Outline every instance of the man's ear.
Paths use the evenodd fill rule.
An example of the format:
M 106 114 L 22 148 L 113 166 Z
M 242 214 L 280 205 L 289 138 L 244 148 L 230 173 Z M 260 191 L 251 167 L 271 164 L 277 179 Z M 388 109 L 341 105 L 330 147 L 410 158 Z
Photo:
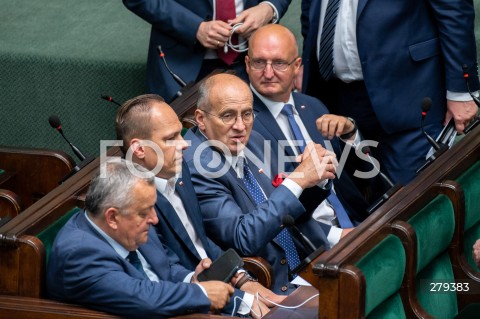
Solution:
M 129 149 L 131 153 L 132 151 L 132 155 L 140 159 L 143 159 L 145 156 L 145 148 L 141 140 L 137 138 L 135 138 L 130 141 L 130 144 Z
M 194 114 L 195 118 L 195 120 L 199 129 L 203 131 L 205 130 L 205 121 L 204 123 L 205 117 L 205 112 L 202 111 L 198 109 L 196 109 Z
M 118 229 L 118 218 L 119 212 L 117 208 L 113 207 L 108 207 L 104 214 L 105 216 L 105 220 L 107 224 L 110 228 L 115 230 Z

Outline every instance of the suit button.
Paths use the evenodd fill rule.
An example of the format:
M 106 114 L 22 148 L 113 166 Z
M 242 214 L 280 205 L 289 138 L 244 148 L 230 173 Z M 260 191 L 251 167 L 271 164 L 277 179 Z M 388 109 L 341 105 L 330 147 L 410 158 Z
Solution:
M 283 258 L 280 260 L 280 264 L 282 265 L 285 265 L 287 262 L 285 258 Z
M 286 292 L 288 289 L 288 287 L 286 286 L 282 286 L 281 289 L 282 292 Z

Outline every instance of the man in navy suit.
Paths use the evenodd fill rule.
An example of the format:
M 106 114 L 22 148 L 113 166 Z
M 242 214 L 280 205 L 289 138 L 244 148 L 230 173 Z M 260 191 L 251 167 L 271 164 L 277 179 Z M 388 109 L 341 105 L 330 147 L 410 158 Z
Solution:
M 255 0 L 144 0 L 122 0 L 126 7 L 152 25 L 148 52 L 147 73 L 147 80 L 148 92 L 160 94 L 169 102 L 173 99 L 180 88 L 171 75 L 159 57 L 157 47 L 161 45 L 171 70 L 181 77 L 186 82 L 196 82 L 215 69 L 234 69 L 239 74 L 246 74 L 243 62 L 244 54 L 236 55 L 230 47 L 227 52 L 230 58 L 222 58 L 223 51 L 235 24 L 243 23 L 233 31 L 241 37 L 238 41 L 243 42 L 242 38 L 247 40 L 251 33 L 259 27 L 270 22 L 274 23 L 285 14 L 291 0 L 271 0 L 267 1 Z M 230 3 L 233 13 L 229 17 L 221 14 L 223 5 Z M 223 10 L 229 10 L 226 6 Z
M 197 282 L 196 275 L 211 264 L 209 259 L 202 260 L 193 272 L 169 260 L 152 226 L 158 221 L 154 208 L 156 195 L 153 177 L 147 177 L 149 172 L 138 165 L 121 160 L 102 163 L 99 171 L 92 180 L 86 196 L 86 210 L 73 215 L 58 234 L 53 244 L 47 270 L 47 292 L 51 298 L 84 305 L 99 310 L 127 317 L 167 317 L 195 312 L 206 313 L 210 310 L 223 309 L 234 289 L 228 284 L 218 281 Z
M 294 35 L 286 27 L 279 25 L 267 25 L 257 30 L 249 40 L 249 50 L 246 59 L 246 69 L 249 76 L 251 89 L 254 93 L 254 110 L 256 117 L 253 126 L 254 131 L 258 132 L 266 139 L 272 142 L 272 149 L 287 156 L 297 156 L 300 152 L 299 147 L 310 141 L 321 144 L 325 147 L 331 147 L 336 154 L 338 159 L 342 159 L 342 145 L 346 146 L 345 152 L 349 152 L 345 162 L 345 167 L 334 181 L 334 191 L 340 201 L 341 205 L 338 209 L 345 209 L 353 225 L 357 225 L 368 216 L 367 209 L 368 204 L 364 197 L 350 177 L 348 171 L 360 170 L 367 171 L 366 163 L 357 157 L 351 144 L 359 144 L 359 135 L 353 122 L 345 117 L 329 114 L 327 109 L 318 99 L 299 93 L 292 93 L 294 82 L 301 65 L 301 59 L 298 55 L 298 50 Z M 349 232 L 339 224 L 335 208 L 335 199 L 326 200 L 315 210 L 314 218 L 333 227 L 329 228 L 328 236 L 329 242 L 333 245 L 339 241 L 343 233 Z M 295 135 L 288 116 L 284 112 L 285 105 L 289 105 L 292 109 L 294 125 L 299 126 L 301 137 Z M 285 171 L 293 170 L 294 164 L 283 168 L 274 167 L 275 174 Z M 281 147 L 284 140 L 289 143 L 288 147 Z M 324 137 L 330 141 L 325 145 Z M 293 140 L 298 144 L 293 146 Z
M 339 7 L 334 6 L 339 0 L 302 0 L 302 33 L 304 37 L 303 61 L 304 65 L 302 90 L 306 93 L 320 98 L 329 108 L 331 112 L 354 118 L 365 139 L 379 141 L 378 154 L 382 169 L 396 182 L 405 184 L 413 178 L 417 169 L 422 166 L 430 146 L 421 129 L 421 105 L 424 97 L 430 97 L 434 103 L 425 120 L 425 130 L 435 138 L 445 124 L 453 117 L 457 131 L 461 132 L 479 110 L 469 95 L 463 74 L 462 66 L 467 64 L 471 91 L 479 90 L 474 29 L 474 9 L 472 0 L 440 1 L 428 0 L 367 0 L 339 1 Z
M 334 154 L 311 142 L 301 157 L 302 161 L 294 171 L 276 189 L 272 184 L 273 176 L 269 173 L 271 162 L 277 160 L 271 157 L 269 152 L 264 153 L 264 138 L 252 130 L 254 116 L 252 106 L 252 94 L 247 84 L 237 77 L 229 74 L 219 74 L 209 78 L 199 87 L 199 96 L 195 116 L 198 126 L 187 132 L 185 139 L 193 144 L 184 153 L 200 205 L 206 230 L 212 240 L 223 248 L 234 247 L 242 256 L 259 256 L 264 258 L 272 265 L 274 276 L 272 290 L 277 293 L 288 294 L 294 287 L 289 284 L 291 278 L 289 274 L 303 257 L 309 253 L 309 249 L 282 227 L 284 216 L 289 215 L 295 220 L 296 225 L 310 240 L 317 247 L 330 247 L 320 224 L 311 218 L 311 212 L 329 193 L 329 180 L 334 177 L 336 163 Z M 310 188 L 324 181 L 328 181 L 323 193 L 315 197 L 308 193 Z
M 222 249 L 208 238 L 203 223 L 198 202 L 188 169 L 182 159 L 182 152 L 187 146 L 181 135 L 182 126 L 177 116 L 173 110 L 159 95 L 148 94 L 136 97 L 124 103 L 118 110 L 116 121 L 117 138 L 123 141 L 123 153 L 132 155 L 132 161 L 155 173 L 155 184 L 157 191 L 157 200 L 155 205 L 158 221 L 155 227 L 162 243 L 166 246 L 172 261 L 179 260 L 180 264 L 188 269 L 194 270 L 199 261 L 205 258 L 215 260 L 223 254 Z M 283 300 L 283 296 L 276 295 L 256 282 L 242 279 L 246 274 L 241 272 L 236 279 L 236 286 L 244 291 L 235 289 L 233 298 L 237 296 L 242 298 L 246 302 L 241 305 L 240 300 L 233 300 L 223 312 L 229 314 L 238 310 L 240 314 L 246 314 L 250 312 L 247 306 L 253 305 L 255 312 L 265 314 L 268 310 L 261 301 L 258 305 L 253 299 L 256 292 L 274 302 L 278 303 Z M 262 307 L 261 312 L 257 307 Z M 268 306 L 274 306 L 268 302 Z

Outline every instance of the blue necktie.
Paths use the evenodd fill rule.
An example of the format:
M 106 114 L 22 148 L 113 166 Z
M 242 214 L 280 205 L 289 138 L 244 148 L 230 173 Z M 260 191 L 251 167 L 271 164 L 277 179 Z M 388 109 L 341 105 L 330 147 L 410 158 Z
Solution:
M 349 228 L 353 227 L 351 222 L 346 211 L 338 198 L 332 190 L 328 196 L 328 200 L 332 206 L 334 210 L 338 220 L 341 228 Z M 295 139 L 304 143 L 305 145 L 305 140 L 297 123 L 295 120 L 293 113 L 293 106 L 290 104 L 285 104 L 283 109 L 282 109 L 281 113 L 287 116 L 289 123 L 291 129 Z M 301 154 L 304 150 L 304 146 L 303 148 L 301 144 L 299 147 Z
M 243 165 L 243 181 L 247 189 L 254 199 L 256 204 L 258 205 L 264 202 L 266 198 L 261 188 L 247 164 L 241 156 L 239 159 L 238 165 Z M 284 249 L 286 256 L 287 262 L 290 270 L 292 270 L 299 265 L 300 261 L 299 257 L 292 238 L 290 234 L 285 227 L 276 237 L 276 238 L 280 245 Z
M 148 277 L 144 270 L 141 262 L 138 256 L 137 251 L 132 251 L 128 254 L 127 258 L 130 263 L 140 272 L 142 273 L 145 278 L 149 278 Z
M 328 3 L 325 14 L 322 31 L 320 43 L 319 60 L 319 72 L 323 79 L 327 81 L 332 77 L 333 73 L 333 48 L 335 31 L 336 21 L 338 15 L 340 0 L 329 0 Z

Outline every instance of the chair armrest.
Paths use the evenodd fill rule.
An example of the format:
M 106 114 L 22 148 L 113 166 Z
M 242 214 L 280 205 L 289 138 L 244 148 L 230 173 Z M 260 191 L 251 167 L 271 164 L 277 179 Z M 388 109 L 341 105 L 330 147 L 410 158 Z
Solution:
M 12 218 L 16 216 L 20 213 L 21 209 L 21 201 L 19 196 L 15 193 L 9 190 L 4 189 L 0 189 L 0 219 L 8 217 Z

